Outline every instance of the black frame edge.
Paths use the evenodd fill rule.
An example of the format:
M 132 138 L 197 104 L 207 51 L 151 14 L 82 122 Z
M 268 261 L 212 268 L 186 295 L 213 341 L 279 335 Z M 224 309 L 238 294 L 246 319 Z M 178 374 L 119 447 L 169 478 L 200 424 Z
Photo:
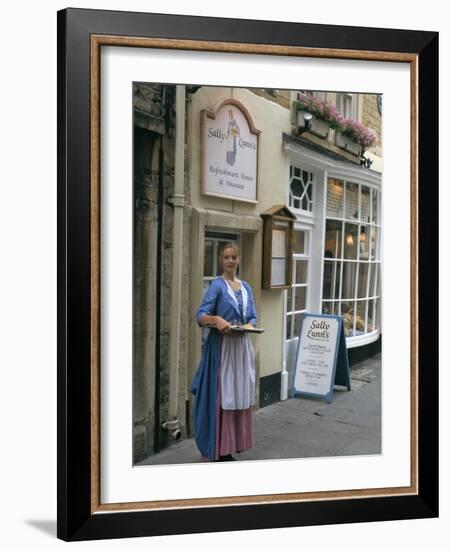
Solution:
M 256 20 L 169 14 L 76 8 L 67 8 L 66 13 L 80 28 L 89 29 L 96 34 L 109 34 L 121 36 L 148 37 L 258 44 L 265 44 L 297 46 L 313 48 L 350 49 L 407 53 L 416 53 L 423 50 L 436 33 L 431 31 L 319 24 L 283 21 Z M 380 49 L 372 45 L 375 40 L 381 41 L 384 46 Z M 265 34 L 265 38 L 261 39 L 260 34 Z
M 57 536 L 64 540 L 73 540 L 75 534 L 91 517 L 90 501 L 91 487 L 90 397 L 91 391 L 90 368 L 90 136 L 90 92 L 89 33 L 73 16 L 73 10 L 60 10 L 57 15 L 58 75 L 58 236 L 58 411 L 58 471 Z M 79 64 L 79 53 L 84 47 L 86 58 Z
M 439 413 L 438 330 L 432 327 L 439 327 L 438 266 L 438 237 L 439 217 L 438 200 L 439 158 L 438 143 L 439 121 L 438 110 L 439 88 L 438 84 L 439 40 L 438 33 L 434 33 L 429 42 L 419 55 L 419 67 L 418 134 L 419 142 L 418 169 L 419 249 L 419 367 L 419 411 L 419 493 L 433 512 L 433 517 L 437 517 L 439 512 L 439 497 L 438 493 L 439 473 Z
M 435 513 L 420 496 L 400 496 L 383 498 L 349 499 L 341 501 L 325 501 L 217 507 L 177 510 L 122 512 L 124 513 L 102 513 L 91 517 L 70 540 L 78 541 L 117 538 L 126 538 L 214 532 L 239 531 L 321 525 L 378 522 L 430 518 L 435 517 Z
M 65 43 L 66 29 L 66 11 L 59 11 L 57 17 L 57 159 L 57 272 L 57 412 L 57 537 L 67 541 L 67 490 L 66 475 L 67 455 L 65 441 L 67 436 L 65 400 L 66 376 L 66 364 L 65 360 L 66 346 L 66 323 L 65 319 L 66 311 L 65 305 L 66 301 L 66 233 L 65 229 L 66 211 L 66 170 L 65 161 L 67 148 L 65 111 L 66 93 L 65 87 L 66 69 Z

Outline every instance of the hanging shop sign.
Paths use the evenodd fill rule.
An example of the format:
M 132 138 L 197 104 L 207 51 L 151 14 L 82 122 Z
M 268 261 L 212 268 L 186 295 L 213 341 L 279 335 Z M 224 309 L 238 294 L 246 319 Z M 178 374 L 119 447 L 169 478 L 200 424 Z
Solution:
M 201 190 L 202 194 L 235 200 L 254 203 L 258 202 L 258 140 L 260 131 L 255 128 L 249 113 L 242 103 L 233 99 L 229 99 L 222 102 L 215 112 L 202 110 L 202 129 Z
M 300 325 L 299 340 L 292 386 L 290 392 L 291 397 L 301 395 L 325 399 L 326 403 L 331 403 L 333 396 L 334 385 L 344 386 L 351 390 L 349 365 L 342 316 L 328 315 L 302 314 Z

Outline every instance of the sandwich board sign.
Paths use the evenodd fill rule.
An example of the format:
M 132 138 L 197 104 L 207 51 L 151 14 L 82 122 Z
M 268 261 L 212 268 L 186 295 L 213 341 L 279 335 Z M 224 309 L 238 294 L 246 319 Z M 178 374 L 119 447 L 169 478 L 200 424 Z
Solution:
M 342 317 L 334 315 L 303 314 L 300 321 L 299 339 L 293 379 L 290 391 L 290 397 L 301 395 L 325 399 L 326 403 L 331 403 L 333 396 L 334 385 L 346 386 L 349 391 L 351 390 L 348 358 Z

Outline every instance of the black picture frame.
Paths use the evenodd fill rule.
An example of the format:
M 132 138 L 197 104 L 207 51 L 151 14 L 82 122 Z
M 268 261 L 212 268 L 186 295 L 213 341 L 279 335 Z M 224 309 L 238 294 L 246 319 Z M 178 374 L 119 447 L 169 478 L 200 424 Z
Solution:
M 337 26 L 77 9 L 58 11 L 58 533 L 58 537 L 67 541 L 268 528 L 437 517 L 438 511 L 438 169 L 438 33 L 431 32 Z M 93 422 L 91 404 L 93 385 L 91 366 L 94 350 L 92 336 L 92 309 L 91 190 L 91 39 L 93 35 L 215 42 L 328 49 L 335 52 L 383 52 L 414 55 L 417 63 L 417 105 L 416 122 L 418 142 L 413 161 L 417 175 L 417 249 L 412 251 L 417 257 L 418 280 L 415 324 L 418 335 L 418 408 L 417 436 L 418 452 L 418 494 L 329 500 L 128 511 L 96 513 L 92 498 L 92 487 L 98 482 L 92 462 L 92 439 Z

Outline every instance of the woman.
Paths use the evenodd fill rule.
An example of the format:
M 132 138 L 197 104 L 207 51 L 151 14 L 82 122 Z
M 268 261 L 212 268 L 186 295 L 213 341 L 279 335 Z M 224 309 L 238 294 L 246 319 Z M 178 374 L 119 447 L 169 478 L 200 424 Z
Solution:
M 240 130 L 238 125 L 233 115 L 233 111 L 230 109 L 228 113 L 229 118 L 226 137 L 226 162 L 231 166 L 235 165 L 237 150 L 237 137 L 240 137 Z
M 255 379 L 254 357 L 251 340 L 248 333 L 231 333 L 231 325 L 241 325 L 252 327 L 256 325 L 256 314 L 252 289 L 248 283 L 239 280 L 236 276 L 236 271 L 239 264 L 239 247 L 231 242 L 225 244 L 220 253 L 220 259 L 223 270 L 222 276 L 213 280 L 196 314 L 196 321 L 201 326 L 212 326 L 205 343 L 201 360 L 192 384 L 192 392 L 195 396 L 195 440 L 204 460 L 222 461 L 235 460 L 231 453 L 245 451 L 253 446 L 253 436 L 251 407 L 254 403 Z

